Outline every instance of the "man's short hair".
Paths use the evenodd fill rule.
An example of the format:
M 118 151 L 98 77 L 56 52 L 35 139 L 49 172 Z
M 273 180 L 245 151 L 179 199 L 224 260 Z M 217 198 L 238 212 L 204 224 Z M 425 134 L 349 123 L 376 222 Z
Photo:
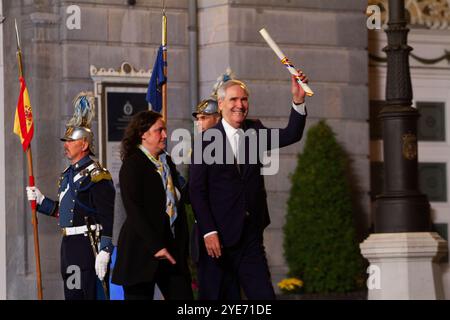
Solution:
M 237 85 L 241 87 L 245 92 L 247 96 L 249 96 L 249 92 L 248 88 L 245 84 L 245 83 L 239 80 L 233 79 L 232 79 L 225 82 L 218 88 L 217 93 L 217 98 L 218 100 L 222 99 L 223 100 L 224 99 L 226 94 L 226 90 L 230 87 Z

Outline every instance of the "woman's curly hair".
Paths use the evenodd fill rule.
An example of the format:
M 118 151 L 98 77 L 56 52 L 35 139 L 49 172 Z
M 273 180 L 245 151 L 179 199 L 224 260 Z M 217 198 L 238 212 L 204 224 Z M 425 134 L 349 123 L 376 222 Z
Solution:
M 134 115 L 125 130 L 124 136 L 121 142 L 121 149 L 120 154 L 121 160 L 123 160 L 135 153 L 142 141 L 142 135 L 160 118 L 162 118 L 162 115 L 153 111 L 147 110 L 149 111 L 142 111 Z

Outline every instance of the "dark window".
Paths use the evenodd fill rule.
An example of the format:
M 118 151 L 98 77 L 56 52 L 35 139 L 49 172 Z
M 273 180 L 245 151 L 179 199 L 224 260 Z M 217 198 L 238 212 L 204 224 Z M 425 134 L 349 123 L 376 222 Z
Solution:
M 417 102 L 416 105 L 420 115 L 418 123 L 418 137 L 419 141 L 445 141 L 445 102 Z

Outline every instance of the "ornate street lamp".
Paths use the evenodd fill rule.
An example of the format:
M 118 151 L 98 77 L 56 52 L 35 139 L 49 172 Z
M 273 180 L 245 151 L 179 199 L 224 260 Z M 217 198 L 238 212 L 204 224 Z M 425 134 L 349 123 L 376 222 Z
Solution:
M 376 233 L 407 232 L 423 232 L 430 231 L 430 206 L 426 195 L 422 194 L 418 188 L 417 127 L 417 122 L 419 115 L 417 109 L 412 107 L 412 92 L 409 65 L 409 54 L 412 48 L 407 45 L 407 35 L 409 31 L 406 25 L 404 0 L 389 0 L 389 19 L 387 32 L 388 44 L 383 50 L 387 53 L 387 69 L 386 100 L 385 105 L 379 115 L 382 120 L 385 168 L 383 192 L 376 197 L 375 208 L 374 227 Z

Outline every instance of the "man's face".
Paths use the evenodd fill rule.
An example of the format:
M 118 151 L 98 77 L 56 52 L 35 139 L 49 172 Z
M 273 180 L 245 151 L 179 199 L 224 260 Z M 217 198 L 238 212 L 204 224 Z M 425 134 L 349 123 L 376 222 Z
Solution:
M 248 97 L 243 88 L 239 85 L 234 85 L 226 89 L 225 99 L 219 99 L 219 109 L 222 113 L 222 117 L 232 126 L 235 128 L 240 128 L 245 119 L 248 113 L 249 104 L 248 101 Z
M 157 156 L 166 148 L 167 131 L 165 123 L 160 117 L 142 136 L 142 144 L 152 155 Z
M 219 114 L 215 113 L 217 114 L 197 114 L 196 117 L 198 132 L 202 132 L 212 127 L 217 124 L 220 118 Z
M 77 139 L 79 140 L 65 141 L 64 144 L 64 149 L 66 157 L 73 163 L 75 163 L 82 159 L 87 153 L 88 151 L 89 146 L 86 140 L 84 139 Z

